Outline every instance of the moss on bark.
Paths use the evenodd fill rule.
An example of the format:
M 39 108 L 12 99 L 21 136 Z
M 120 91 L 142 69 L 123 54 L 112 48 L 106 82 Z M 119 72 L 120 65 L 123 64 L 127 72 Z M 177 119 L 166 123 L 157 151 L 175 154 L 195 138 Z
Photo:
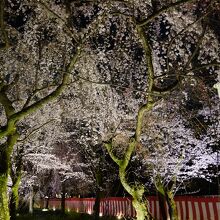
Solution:
M 7 138 L 6 143 L 0 146 L 0 220 L 9 220 L 9 210 L 8 203 L 7 186 L 9 171 L 10 158 L 14 145 L 17 143 L 18 135 L 16 128 L 16 124 L 27 116 L 36 111 L 55 99 L 61 94 L 66 87 L 68 83 L 70 78 L 70 74 L 81 52 L 81 44 L 76 53 L 72 58 L 70 63 L 66 68 L 66 72 L 64 73 L 62 82 L 54 91 L 35 103 L 25 108 L 18 112 L 15 112 L 12 103 L 8 98 L 6 92 L 8 86 L 1 85 L 0 94 L 0 102 L 4 108 L 6 114 L 7 120 L 7 124 L 5 127 L 1 127 L 0 132 L 0 139 Z M 17 190 L 18 192 L 19 183 L 14 185 L 12 189 L 12 199 L 15 201 L 12 201 L 12 209 L 16 209 L 18 201 L 18 195 Z M 2 1 L 1 3 L 0 7 L 2 5 Z
M 16 218 L 17 211 L 18 207 L 19 200 L 19 196 L 18 192 L 20 184 L 21 178 L 22 172 L 21 174 L 22 168 L 22 160 L 21 155 L 18 155 L 18 157 L 16 163 L 16 172 L 13 172 L 12 167 L 11 169 L 11 173 L 10 173 L 13 185 L 12 183 L 12 186 L 11 191 L 10 204 L 9 204 L 11 220 L 15 220 Z
M 16 219 L 16 215 L 19 201 L 18 191 L 19 187 L 19 183 L 18 185 L 12 187 L 12 189 L 10 201 L 9 207 L 10 209 L 10 220 L 14 220 Z
M 8 179 L 7 175 L 1 173 L 0 176 L 0 220 L 8 220 L 10 219 L 9 212 L 8 203 L 7 186 Z
M 167 219 L 174 220 L 179 220 L 176 204 L 174 198 L 173 192 L 173 188 L 175 184 L 175 179 L 174 177 L 174 181 L 171 183 L 169 188 L 164 186 L 163 182 L 162 181 L 160 176 L 158 175 L 156 179 L 155 180 L 154 184 L 158 192 L 159 199 L 160 203 L 160 208 L 162 208 L 162 214 L 163 212 L 166 216 L 167 217 L 163 219 Z M 166 210 L 163 210 L 166 203 L 168 207 L 168 214 Z
M 131 156 L 138 142 L 134 139 L 131 139 L 131 140 L 125 154 L 123 159 L 119 159 L 113 154 L 112 149 L 112 144 L 110 143 L 105 144 L 106 149 L 107 149 L 109 154 L 113 160 L 114 161 L 118 164 L 119 168 L 119 176 L 121 183 L 127 192 L 131 195 L 133 199 L 132 203 L 136 211 L 137 215 L 137 220 L 151 220 L 152 218 L 147 207 L 147 201 L 143 198 L 144 194 L 144 186 L 140 185 L 133 185 L 128 182 L 126 178 L 126 169 L 128 165 L 131 158 Z

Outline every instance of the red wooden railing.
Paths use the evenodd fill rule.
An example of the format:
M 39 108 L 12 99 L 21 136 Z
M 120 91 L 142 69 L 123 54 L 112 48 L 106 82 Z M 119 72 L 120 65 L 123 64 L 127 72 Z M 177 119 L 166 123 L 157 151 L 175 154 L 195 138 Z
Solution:
M 205 196 L 201 197 L 181 196 L 176 196 L 175 199 L 177 207 L 178 214 L 180 220 L 220 220 L 220 196 Z M 120 217 L 125 216 L 135 217 L 136 213 L 133 207 L 131 198 L 112 197 L 110 198 L 105 198 L 101 199 L 100 208 L 100 215 L 109 215 L 116 216 Z M 95 202 L 95 198 L 67 198 L 66 201 L 66 209 L 69 211 L 73 211 L 85 213 L 92 214 Z M 151 213 L 156 219 L 160 220 L 161 218 L 159 206 L 159 203 L 156 196 L 151 196 L 148 198 L 149 202 L 148 205 Z M 49 208 L 54 210 L 56 209 L 60 209 L 61 205 L 61 199 L 50 199 L 49 204 Z M 42 208 L 44 206 L 42 203 Z

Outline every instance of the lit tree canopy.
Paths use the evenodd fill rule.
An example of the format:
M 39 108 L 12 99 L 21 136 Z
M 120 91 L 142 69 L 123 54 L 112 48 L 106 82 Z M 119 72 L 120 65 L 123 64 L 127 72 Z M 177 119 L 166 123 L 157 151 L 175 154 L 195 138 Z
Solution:
M 0 60 L 1 64 L 0 71 L 0 144 L 0 218 L 9 220 L 7 194 L 7 185 L 12 152 L 36 128 L 54 118 L 50 128 L 41 128 L 44 135 L 39 132 L 29 137 L 30 148 L 36 149 L 41 146 L 52 149 L 57 140 L 62 139 L 62 144 L 74 138 L 81 148 L 90 142 L 92 146 L 99 146 L 104 142 L 111 157 L 121 168 L 121 182 L 127 191 L 134 192 L 127 180 L 125 171 L 132 157 L 142 151 L 150 153 L 145 162 L 150 161 L 154 164 L 157 157 L 167 157 L 179 160 L 185 150 L 187 161 L 201 156 L 191 154 L 191 148 L 199 149 L 196 153 L 207 154 L 207 157 L 217 150 L 217 142 L 219 135 L 219 126 L 216 122 L 219 118 L 219 112 L 216 86 L 219 81 L 219 31 L 216 27 L 219 21 L 219 2 L 198 0 L 140 1 L 119 0 L 105 1 L 67 1 L 57 0 L 37 1 L 1 0 L 0 5 Z M 173 170 L 171 163 L 162 168 Z M 117 143 L 116 137 L 121 137 L 122 142 Z M 29 153 L 31 162 L 36 160 Z M 143 195 L 143 191 L 140 187 L 139 195 Z

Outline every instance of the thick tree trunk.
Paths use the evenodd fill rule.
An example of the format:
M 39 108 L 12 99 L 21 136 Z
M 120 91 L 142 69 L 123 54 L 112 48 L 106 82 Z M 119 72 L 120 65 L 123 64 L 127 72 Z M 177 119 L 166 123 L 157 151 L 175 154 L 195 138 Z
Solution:
M 144 187 L 140 185 L 141 186 L 132 185 L 134 186 L 128 185 L 126 178 L 126 171 L 123 167 L 123 166 L 119 168 L 119 174 L 120 180 L 123 186 L 128 192 L 132 197 L 133 199 L 132 203 L 137 214 L 136 217 L 137 220 L 151 220 L 153 219 L 147 207 L 147 201 L 143 198 L 144 194 Z
M 143 201 L 139 198 L 134 198 L 133 196 L 133 200 L 132 203 L 136 211 L 136 219 L 139 220 L 149 220 L 152 218 L 149 215 L 147 208 L 147 205 L 145 201 Z

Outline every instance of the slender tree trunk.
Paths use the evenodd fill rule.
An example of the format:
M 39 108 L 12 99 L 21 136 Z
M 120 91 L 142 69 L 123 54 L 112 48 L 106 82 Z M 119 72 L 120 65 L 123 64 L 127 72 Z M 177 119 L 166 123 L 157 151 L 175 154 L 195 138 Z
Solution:
M 98 220 L 99 219 L 100 207 L 101 196 L 101 192 L 99 188 L 100 187 L 97 187 L 96 194 L 95 202 L 94 207 L 94 211 L 93 209 L 94 213 L 94 220 Z
M 45 209 L 49 209 L 49 196 L 48 198 L 47 196 L 46 201 Z
M 173 188 L 175 185 L 175 177 L 174 180 L 170 182 L 169 186 L 165 187 L 162 181 L 161 182 L 161 177 L 162 176 L 158 175 L 154 183 L 158 193 L 159 199 L 160 202 L 160 198 L 166 202 L 168 206 L 168 212 L 167 214 L 166 207 L 163 208 L 165 208 L 166 218 L 162 212 L 163 218 L 163 220 L 169 219 L 172 220 L 179 220 L 178 216 L 177 209 L 174 198 L 173 193 Z
M 65 197 L 66 191 L 65 182 L 63 182 L 62 185 L 62 190 L 61 205 L 61 213 L 64 214 L 65 214 Z
M 98 170 L 96 170 L 95 175 L 97 187 L 96 185 L 96 197 L 94 207 L 93 209 L 94 213 L 94 220 L 98 220 L 99 219 L 100 209 L 100 204 L 101 198 L 103 195 L 102 196 L 102 191 L 100 190 L 103 184 L 103 180 L 101 171 L 98 167 Z M 99 164 L 100 166 L 102 165 L 100 164 Z
M 32 214 L 33 214 L 33 186 L 30 186 L 30 191 L 29 195 L 30 193 L 29 198 L 29 213 Z

